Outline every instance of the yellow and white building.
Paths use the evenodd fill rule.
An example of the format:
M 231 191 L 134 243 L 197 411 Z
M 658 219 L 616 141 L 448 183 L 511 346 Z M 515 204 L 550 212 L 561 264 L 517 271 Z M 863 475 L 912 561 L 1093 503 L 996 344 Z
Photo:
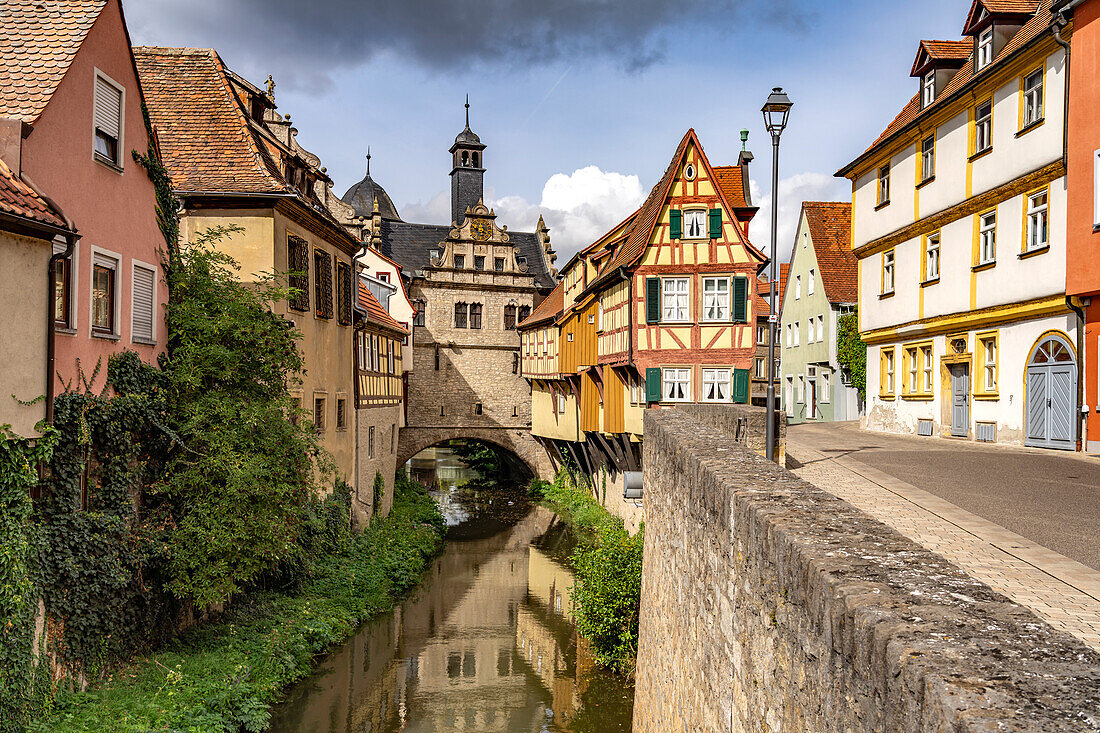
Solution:
M 866 425 L 869 429 L 1073 449 L 1076 443 L 1077 317 L 1065 299 L 1066 168 L 1063 156 L 1066 62 L 1046 0 L 1029 3 L 975 0 L 966 21 L 963 41 L 922 41 L 912 70 L 917 94 L 865 152 L 836 174 L 852 180 L 852 248 L 858 260 L 860 329 L 868 345 Z

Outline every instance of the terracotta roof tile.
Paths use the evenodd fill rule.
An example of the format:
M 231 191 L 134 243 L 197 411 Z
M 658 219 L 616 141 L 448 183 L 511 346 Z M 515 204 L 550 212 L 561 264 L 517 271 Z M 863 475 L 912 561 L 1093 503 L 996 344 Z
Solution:
M 520 328 L 532 327 L 546 321 L 552 320 L 562 313 L 564 306 L 564 281 L 560 281 L 547 297 L 543 299 L 533 311 L 530 316 L 519 324 Z
M 8 168 L 4 161 L 0 160 L 0 212 L 36 222 L 62 228 L 68 228 L 66 224 L 40 196 Z
M 721 190 L 727 201 L 733 208 L 751 208 L 750 204 L 745 200 L 743 179 L 741 166 L 736 165 L 731 166 L 713 166 L 713 170 L 717 187 Z
M 926 65 L 921 63 L 926 55 L 932 62 L 941 61 L 939 62 L 949 61 L 956 65 L 960 65 L 969 59 L 973 51 L 973 42 L 970 38 L 962 40 L 921 40 L 911 72 L 911 76 L 917 76 L 922 66 Z
M 214 49 L 134 47 L 134 55 L 151 119 L 157 134 L 163 161 L 171 176 L 174 188 L 180 191 L 218 193 L 292 193 L 274 158 L 278 153 L 253 128 L 230 84 L 224 64 Z
M 1040 0 L 974 0 L 967 16 L 964 26 L 963 33 L 968 35 L 974 27 L 979 24 L 981 15 L 980 10 L 983 6 L 992 15 L 1006 14 L 1011 15 L 1028 15 L 1036 12 L 1040 4 Z
M 832 303 L 855 303 L 857 299 L 857 261 L 851 249 L 851 204 L 847 202 L 803 202 L 803 208 L 814 249 L 819 271 L 828 300 Z
M 0 116 L 17 118 L 33 124 L 49 101 L 95 21 L 106 4 L 106 0 L 4 0 L 0 5 Z
M 786 283 L 790 267 L 790 263 L 780 263 L 777 277 L 778 283 L 778 290 L 776 302 L 781 312 Z M 764 280 L 758 280 L 758 293 L 767 301 L 766 297 L 770 291 L 769 283 Z
M 390 315 L 370 291 L 366 285 L 360 279 L 359 286 L 359 307 L 368 314 L 368 320 L 382 326 L 408 334 L 408 329 Z
M 931 105 L 921 109 L 919 94 L 915 95 L 865 152 L 838 172 L 841 176 L 877 146 L 932 110 L 938 109 L 970 80 L 988 74 L 991 70 L 1004 64 L 1013 54 L 1048 28 L 1051 21 L 1051 0 L 1029 0 L 1025 2 L 1014 0 L 1002 0 L 1005 6 L 1011 5 L 1030 8 L 1026 11 L 1035 13 L 1009 41 L 994 60 L 975 75 L 973 71 L 973 58 L 968 60 L 939 94 Z

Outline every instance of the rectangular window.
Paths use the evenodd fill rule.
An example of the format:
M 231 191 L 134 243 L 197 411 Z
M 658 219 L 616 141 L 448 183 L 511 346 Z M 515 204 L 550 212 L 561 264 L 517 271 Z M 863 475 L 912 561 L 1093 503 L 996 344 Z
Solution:
M 466 303 L 459 302 L 455 304 L 454 311 L 454 327 L 457 329 L 463 329 L 467 328 L 467 323 L 468 307 Z
M 819 343 L 824 341 L 824 315 L 818 315 L 817 320 L 816 339 Z
M 375 455 L 375 442 L 376 426 L 370 426 L 368 432 L 368 458 L 373 459 Z
M 566 408 L 566 399 L 564 393 L 559 392 L 557 396 L 557 412 L 564 415 Z
M 424 299 L 414 300 L 413 305 L 416 310 L 413 319 L 413 326 L 424 326 L 426 321 L 426 316 L 427 304 Z
M 360 331 L 356 333 L 356 345 L 357 363 L 359 371 L 366 371 L 367 367 L 366 358 L 366 341 L 365 334 Z
M 155 343 L 155 314 L 156 270 L 134 262 L 132 276 L 131 340 L 136 342 L 149 343 Z
M 923 346 L 922 350 L 923 388 L 923 393 L 931 395 L 933 391 L 933 350 L 932 346 Z
M 463 269 L 465 265 L 465 259 L 464 255 L 454 255 L 454 268 L 459 269 Z
M 731 394 L 731 371 L 727 369 L 713 369 L 703 368 L 702 373 L 703 400 L 709 402 L 728 402 Z
M 991 211 L 979 216 L 979 248 L 978 253 L 979 259 L 977 264 L 981 265 L 995 262 L 996 256 L 996 211 Z
M 703 302 L 704 320 L 713 321 L 728 321 L 730 317 L 730 281 L 728 277 L 715 278 L 708 277 L 703 279 Z
M 795 278 L 795 296 L 794 296 L 796 300 L 800 299 L 801 295 L 801 275 L 796 275 Z
M 907 379 L 904 391 L 907 393 L 915 393 L 919 391 L 918 387 L 919 367 L 919 353 L 917 347 L 910 347 L 905 350 L 905 356 L 907 364 Z
M 54 278 L 54 314 L 56 326 L 63 328 L 72 328 L 71 285 L 72 257 L 58 259 L 55 263 Z
M 324 432 L 326 425 L 325 421 L 326 415 L 326 399 L 322 396 L 315 396 L 314 401 L 314 424 L 316 432 Z
M 890 200 L 890 164 L 888 163 L 879 168 L 878 176 L 877 195 L 877 205 L 882 206 L 888 204 Z
M 935 70 L 931 70 L 924 76 L 923 83 L 922 106 L 927 108 L 935 99 Z
M 822 370 L 819 376 L 818 385 L 819 393 L 818 398 L 819 402 L 831 402 L 831 372 L 828 370 Z
M 894 393 L 894 351 L 892 347 L 890 348 L 883 348 L 881 351 L 881 371 L 880 392 L 882 396 L 892 397 Z
M 998 391 L 998 338 L 996 333 L 978 334 L 977 339 L 979 346 L 980 371 L 979 371 L 981 382 L 977 387 L 976 393 L 988 395 L 996 395 Z
M 294 235 L 287 235 L 288 251 L 287 264 L 289 272 L 289 285 L 293 292 L 289 302 L 290 308 L 300 311 L 308 311 L 310 306 L 308 249 L 306 241 Z
M 933 281 L 938 279 L 940 275 L 940 234 L 937 232 L 927 236 L 925 250 L 925 281 Z
M 505 262 L 505 258 L 494 258 L 494 267 L 495 271 L 500 272 L 504 271 Z
M 337 397 L 336 402 L 336 430 L 347 430 L 347 415 L 346 408 L 347 402 L 346 398 L 341 397 Z
M 1023 84 L 1023 128 L 1038 122 L 1043 119 L 1043 70 L 1039 69 L 1026 77 Z
M 474 268 L 478 270 L 485 270 L 485 256 L 481 255 L 474 255 Z
M 766 359 L 759 357 L 755 359 L 755 374 L 757 379 L 765 379 L 769 376 L 766 373 Z
M 689 317 L 689 278 L 662 278 L 663 295 L 662 299 L 663 307 L 663 321 L 687 321 Z
M 116 335 L 116 305 L 118 280 L 117 275 L 117 261 L 96 255 L 93 262 L 92 279 L 92 309 L 91 323 L 93 335 Z
M 977 154 L 982 153 L 992 148 L 992 140 L 991 136 L 992 128 L 992 100 L 979 104 L 975 109 L 974 117 L 975 121 L 974 125 L 973 154 Z
M 890 294 L 894 292 L 895 259 L 895 253 L 892 249 L 883 253 L 882 260 L 882 277 L 881 290 L 882 294 Z
M 814 293 L 815 281 L 815 269 L 810 269 L 808 274 L 807 281 L 807 295 L 811 297 Z
M 684 239 L 696 239 L 706 237 L 706 211 L 700 210 L 689 210 L 683 212 Z
M 340 325 L 350 325 L 352 318 L 353 283 L 351 266 L 347 263 L 338 261 L 336 265 L 336 274 L 337 284 L 336 299 L 337 320 Z
M 469 327 L 472 329 L 482 329 L 482 304 L 478 303 L 472 303 L 469 308 Z
M 796 322 L 793 324 L 793 328 L 794 346 L 796 347 L 800 345 L 800 322 Z
M 474 408 L 474 415 L 483 415 L 483 403 L 475 403 Z
M 1027 216 L 1026 249 L 1028 251 L 1044 248 L 1048 245 L 1048 193 L 1044 190 L 1027 196 Z
M 934 177 L 935 173 L 935 133 L 927 137 L 922 141 L 921 148 L 922 182 L 928 181 Z
M 993 39 L 994 37 L 992 25 L 981 31 L 978 40 L 976 67 L 979 71 L 984 68 L 992 62 L 993 58 Z
M 789 417 L 793 415 L 794 397 L 794 376 L 787 376 L 786 379 L 784 400 L 786 408 L 786 413 Z
M 323 250 L 314 249 L 314 269 L 315 291 L 317 296 L 315 315 L 321 318 L 330 319 L 334 316 L 333 300 L 331 255 Z
M 396 425 L 391 423 L 390 440 L 390 453 L 393 453 L 395 451 L 396 439 Z
M 799 374 L 798 377 L 797 388 L 798 386 L 797 399 L 798 403 L 805 403 L 805 379 L 804 375 Z
M 504 330 L 515 330 L 516 326 L 516 322 L 517 306 L 514 304 L 507 304 L 504 309 Z
M 691 400 L 691 368 L 665 368 L 663 371 L 664 401 L 673 402 L 686 402 Z
M 103 76 L 97 73 L 95 77 L 94 92 L 94 157 L 118 168 L 122 166 L 121 150 L 122 146 L 123 104 L 124 95 L 122 88 Z
M 786 347 L 793 347 L 792 324 L 786 324 Z
M 767 345 L 768 341 L 768 337 L 769 327 L 765 325 L 757 325 L 757 336 L 756 341 L 758 345 Z

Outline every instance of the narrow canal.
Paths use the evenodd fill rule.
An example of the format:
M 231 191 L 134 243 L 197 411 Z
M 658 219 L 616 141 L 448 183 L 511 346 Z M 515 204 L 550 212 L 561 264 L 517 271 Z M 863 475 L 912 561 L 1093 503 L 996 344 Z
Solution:
M 620 677 L 596 667 L 573 626 L 570 590 L 574 581 L 566 561 L 576 542 L 568 527 L 546 508 L 531 505 L 521 491 L 462 484 L 473 477 L 447 449 L 437 449 L 431 456 L 420 455 L 409 468 L 411 476 L 432 485 L 449 524 L 447 547 L 414 593 L 396 609 L 364 625 L 354 637 L 320 661 L 313 675 L 295 686 L 273 716 L 272 732 L 346 733 L 484 731 L 598 733 L 630 730 L 634 688 Z

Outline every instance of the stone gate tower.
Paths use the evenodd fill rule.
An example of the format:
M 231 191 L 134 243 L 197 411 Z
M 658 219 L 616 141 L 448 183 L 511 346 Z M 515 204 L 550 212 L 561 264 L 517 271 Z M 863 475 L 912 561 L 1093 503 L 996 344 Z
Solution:
M 469 99 L 465 102 L 466 113 L 466 125 L 456 138 L 449 151 L 453 157 L 451 175 L 451 221 L 457 224 L 462 224 L 467 210 L 483 200 L 485 170 L 483 157 L 485 146 L 469 127 Z

